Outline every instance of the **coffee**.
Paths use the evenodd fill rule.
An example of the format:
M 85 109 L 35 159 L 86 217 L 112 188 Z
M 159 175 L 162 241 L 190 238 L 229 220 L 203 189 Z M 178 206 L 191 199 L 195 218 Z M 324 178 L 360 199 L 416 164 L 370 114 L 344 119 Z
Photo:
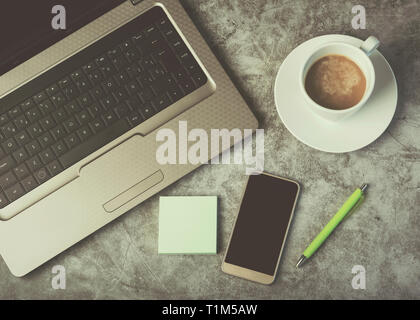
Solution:
M 345 56 L 333 54 L 334 55 L 328 55 L 318 60 L 312 65 L 307 74 L 305 82 L 305 88 L 309 96 L 318 104 L 326 108 L 337 110 L 343 110 L 353 107 L 361 101 L 365 93 L 366 87 L 366 79 L 364 74 L 357 64 Z

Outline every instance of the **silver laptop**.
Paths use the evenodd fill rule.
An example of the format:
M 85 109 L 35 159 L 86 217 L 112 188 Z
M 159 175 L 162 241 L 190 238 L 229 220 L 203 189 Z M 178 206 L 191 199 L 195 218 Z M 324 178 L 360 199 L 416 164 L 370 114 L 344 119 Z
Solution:
M 183 8 L 178 0 L 165 0 L 158 2 L 150 0 L 74 0 L 66 10 L 65 28 L 54 30 L 52 23 L 55 0 L 18 2 L 11 0 L 3 0 L 0 6 L 0 253 L 14 276 L 23 276 L 200 166 L 190 164 L 160 165 L 156 159 L 157 140 L 155 135 L 164 127 L 178 133 L 179 121 L 186 121 L 189 128 L 202 128 L 208 132 L 212 129 L 257 129 L 257 121 Z M 209 160 L 219 153 L 213 151 L 209 153 Z

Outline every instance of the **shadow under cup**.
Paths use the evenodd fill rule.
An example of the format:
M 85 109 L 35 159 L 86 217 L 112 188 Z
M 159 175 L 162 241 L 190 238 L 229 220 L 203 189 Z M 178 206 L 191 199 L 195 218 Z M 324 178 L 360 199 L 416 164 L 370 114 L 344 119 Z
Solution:
M 370 97 L 373 91 L 375 82 L 375 73 L 373 65 L 367 54 L 361 48 L 345 43 L 336 42 L 338 43 L 330 43 L 318 48 L 309 56 L 301 70 L 300 81 L 301 89 L 307 103 L 311 110 L 325 119 L 332 121 L 337 121 L 347 117 L 360 109 L 367 101 Z M 315 63 L 322 58 L 331 55 L 336 55 L 343 56 L 356 64 L 364 74 L 366 81 L 366 87 L 364 95 L 357 104 L 349 108 L 340 110 L 330 109 L 320 105 L 313 100 L 306 91 L 305 83 L 308 72 Z

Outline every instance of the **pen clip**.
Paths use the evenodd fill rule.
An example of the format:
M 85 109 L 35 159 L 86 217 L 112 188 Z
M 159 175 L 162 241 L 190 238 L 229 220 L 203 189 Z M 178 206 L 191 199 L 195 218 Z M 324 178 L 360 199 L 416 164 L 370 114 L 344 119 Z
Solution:
M 345 219 L 346 219 L 354 213 L 361 204 L 363 201 L 365 197 L 363 193 L 358 201 L 349 212 L 346 216 Z

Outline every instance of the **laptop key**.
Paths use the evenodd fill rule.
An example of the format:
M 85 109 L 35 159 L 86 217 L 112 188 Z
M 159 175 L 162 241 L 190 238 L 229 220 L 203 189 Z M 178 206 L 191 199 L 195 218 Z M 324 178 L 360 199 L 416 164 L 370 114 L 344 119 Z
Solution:
M 122 118 L 126 116 L 130 113 L 130 111 L 127 105 L 128 104 L 122 103 L 115 107 L 115 111 L 119 118 Z
M 108 64 L 109 63 L 105 55 L 101 55 L 101 56 L 95 59 L 96 64 L 100 67 Z
M 70 74 L 71 79 L 73 79 L 73 81 L 76 81 L 82 78 L 83 78 L 83 74 L 82 70 L 79 69 L 75 71 Z
M 33 108 L 31 109 L 26 111 L 25 114 L 28 120 L 33 123 L 42 117 L 42 115 L 38 108 Z
M 118 73 L 113 77 L 116 79 L 120 86 L 122 86 L 126 83 L 130 81 L 130 79 L 126 72 L 124 71 Z
M 152 101 L 153 105 L 157 111 L 161 111 L 163 110 L 171 104 L 171 102 L 168 96 L 166 94 L 157 98 Z
M 51 149 L 48 148 L 48 149 L 42 151 L 39 155 L 39 156 L 44 164 L 47 164 L 54 159 L 54 155 L 51 150 Z
M 43 91 L 42 91 L 40 92 L 33 97 L 34 101 L 37 103 L 39 103 L 48 98 L 47 94 Z
M 5 207 L 9 204 L 9 202 L 4 193 L 0 193 L 0 209 L 1 209 Z
M 60 123 L 61 122 L 65 119 L 67 118 L 67 114 L 63 108 L 58 109 L 60 110 L 55 111 L 52 115 L 56 122 Z
M 31 139 L 28 133 L 24 130 L 23 131 L 17 134 L 14 138 L 18 143 L 21 147 L 22 146 L 28 143 Z
M 59 141 L 51 146 L 51 147 L 53 151 L 56 155 L 58 157 L 65 153 L 67 150 L 66 146 L 65 145 L 62 141 Z
M 123 70 L 124 68 L 128 63 L 128 62 L 124 55 L 119 56 L 115 57 L 111 60 L 111 61 L 116 69 L 117 70 Z
M 1 127 L 1 131 L 5 138 L 9 138 L 13 136 L 17 133 L 17 130 L 14 124 L 13 123 L 9 123 Z
M 128 74 L 130 78 L 134 78 L 138 76 L 143 72 L 143 68 L 140 66 L 136 64 L 132 64 L 134 65 L 127 66 L 125 69 L 126 73 Z
M 27 151 L 31 156 L 37 154 L 41 149 L 38 142 L 35 140 L 34 140 L 25 145 L 25 148 Z
M 119 45 L 121 46 L 119 46 L 122 51 L 126 51 L 130 49 L 131 47 L 132 49 L 132 44 L 130 40 L 128 40 L 124 41 L 124 42 Z
M 21 180 L 30 174 L 30 173 L 26 165 L 24 164 L 22 164 L 17 167 L 14 168 L 13 171 L 16 176 L 19 180 Z
M 108 126 L 113 123 L 117 121 L 118 119 L 114 112 L 112 110 L 108 110 L 103 116 L 103 118 L 107 126 Z
M 172 86 L 168 91 L 168 93 L 171 98 L 174 103 L 183 97 L 182 91 L 176 86 Z
M 149 104 L 150 105 L 141 106 L 138 109 L 139 113 L 140 112 L 144 119 L 148 119 L 155 115 L 156 113 L 156 112 L 153 107 Z
M 90 128 L 96 133 L 100 131 L 105 128 L 104 122 L 100 119 L 98 118 L 89 123 Z
M 66 134 L 66 133 L 62 126 L 58 126 L 50 130 L 50 131 L 54 137 L 54 138 L 56 141 L 62 139 Z
M 141 32 L 137 32 L 133 37 L 132 35 L 132 40 L 135 45 L 141 45 L 146 38 L 144 34 Z
M 26 116 L 22 115 L 21 116 L 15 119 L 14 122 L 15 125 L 18 130 L 21 130 L 27 126 L 28 126 L 29 122 L 28 121 L 25 117 Z
M 104 77 L 107 78 L 113 75 L 115 71 L 114 72 L 114 67 L 111 65 L 108 65 L 100 67 L 100 69 Z
M 136 81 L 132 80 L 125 86 L 129 94 L 129 95 L 133 95 L 140 91 L 140 86 Z
M 11 108 L 8 113 L 11 119 L 12 118 L 13 118 L 17 116 L 21 113 L 21 110 L 19 106 L 15 106 Z
M 179 83 L 179 86 L 183 89 L 185 94 L 188 94 L 192 92 L 196 89 L 194 84 L 191 80 L 187 79 L 185 79 Z
M 39 185 L 43 183 L 49 179 L 50 178 L 50 174 L 48 172 L 46 168 L 41 168 L 40 170 L 36 171 L 34 175 Z
M 53 104 L 50 100 L 51 99 L 46 99 L 38 104 L 39 109 L 40 109 L 43 114 L 47 114 L 53 111 L 55 108 Z M 52 97 L 53 98 L 55 97 L 56 100 L 56 96 L 59 95 L 58 93 L 57 95 Z
M 91 119 L 90 115 L 88 111 L 89 110 L 84 110 L 77 114 L 76 116 L 77 120 L 83 125 L 90 121 Z
M 92 89 L 89 91 L 91 94 L 93 98 L 97 99 L 101 99 L 104 95 L 104 93 L 100 86 L 96 86 L 96 87 Z
M 8 156 L 0 160 L 0 174 L 2 174 L 10 170 L 15 167 L 15 162 L 11 156 Z
M 16 200 L 25 194 L 25 192 L 21 185 L 18 183 L 8 189 L 5 190 L 5 193 L 9 201 L 12 202 Z
M 156 66 L 156 64 L 152 58 L 146 58 L 142 60 L 141 65 L 145 70 L 147 70 Z
M 137 50 L 133 49 L 131 49 L 124 53 L 124 54 L 128 61 L 131 63 L 138 61 L 140 59 L 140 55 Z
M 146 37 L 152 37 L 156 35 L 157 34 L 159 34 L 159 30 L 153 25 L 148 25 L 150 26 L 146 27 L 145 32 Z
M 63 125 L 65 129 L 66 129 L 68 133 L 70 133 L 77 129 L 80 125 L 79 124 L 75 119 L 76 118 L 72 117 L 67 120 L 63 122 Z
M 95 85 L 103 81 L 102 73 L 98 70 L 94 70 L 88 74 L 88 79 L 93 83 L 91 84 Z
M 123 101 L 129 98 L 129 97 L 124 87 L 123 87 L 115 90 L 112 94 L 117 102 Z
M 118 88 L 116 81 L 111 78 L 103 82 L 102 83 L 101 85 L 105 92 L 109 93 Z
M 0 125 L 3 125 L 9 121 L 9 119 L 7 115 L 8 114 L 4 114 L 0 115 Z
M 93 70 L 96 69 L 96 64 L 93 62 L 91 62 L 87 64 L 82 67 L 82 69 L 85 73 L 89 73 Z
M 35 124 L 31 126 L 27 129 L 32 138 L 35 138 L 42 134 L 44 131 L 40 125 L 39 123 L 35 123 Z
M 107 96 L 104 99 L 100 100 L 100 102 L 105 110 L 109 110 L 111 108 L 115 105 L 116 105 L 116 102 L 113 96 L 111 95 Z
M 65 107 L 64 107 L 68 114 L 72 114 L 80 111 L 80 107 L 77 101 L 73 101 L 65 105 Z
M 88 106 L 88 110 L 93 118 L 96 118 L 103 110 L 101 106 L 98 103 L 94 102 L 89 108 Z
M 143 87 L 139 94 L 138 94 L 142 101 L 146 103 L 153 99 L 155 96 L 152 90 L 149 86 L 145 86 L 147 87 Z
M 4 190 L 9 187 L 13 185 L 17 182 L 16 178 L 12 172 L 10 170 L 9 172 L 5 174 L 0 177 L 0 185 L 3 190 Z
M 82 109 L 89 106 L 93 103 L 92 99 L 89 93 L 84 93 L 86 94 L 81 95 L 78 100 Z
M 51 97 L 51 100 L 56 107 L 60 107 L 66 103 L 66 99 L 64 95 L 61 92 Z
M 11 138 L 2 143 L 3 150 L 7 153 L 5 154 L 9 154 L 16 150 L 18 147 L 18 145 L 13 138 Z
M 128 116 L 128 120 L 132 127 L 134 127 L 138 125 L 143 121 L 143 117 L 137 112 L 133 112 Z
M 79 140 L 76 134 L 74 133 L 64 138 L 64 141 L 69 149 L 71 149 L 79 144 Z
M 92 133 L 89 127 L 85 126 L 76 131 L 79 137 L 82 142 L 88 140 L 92 135 Z
M 66 77 L 64 78 L 58 82 L 59 85 L 61 89 L 62 89 L 72 84 L 72 83 L 69 77 Z
M 53 137 L 52 136 L 49 132 L 46 132 L 38 138 L 38 140 L 40 143 L 42 148 L 45 148 L 52 144 L 54 141 Z
M 79 95 L 79 91 L 74 85 L 70 85 L 64 88 L 63 87 L 63 92 L 67 99 L 70 100 L 74 99 L 75 98 Z
M 40 123 L 43 129 L 44 130 L 46 131 L 51 129 L 55 127 L 57 125 L 51 116 L 48 116 L 40 120 Z
M 29 143 L 25 146 L 26 149 L 30 155 L 31 156 L 35 155 L 36 154 L 41 151 L 41 148 L 39 144 L 35 139 L 34 141 L 33 141 Z
M 91 88 L 91 87 L 87 79 L 86 78 L 82 78 L 76 81 L 75 82 L 76 86 L 81 92 L 85 92 L 87 90 Z
M 24 149 L 25 148 L 20 148 L 20 149 L 16 151 L 13 153 L 13 157 L 17 163 L 20 163 L 24 161 L 28 158 L 28 154 L 27 153 Z
M 197 85 L 197 86 L 201 86 L 205 84 L 207 82 L 207 78 L 203 72 L 197 72 L 192 75 L 192 79 L 194 80 Z
M 58 174 L 62 171 L 62 167 L 61 166 L 57 160 L 55 160 L 46 166 L 51 176 L 54 176 Z
M 121 54 L 121 50 L 120 47 L 114 47 L 114 48 L 108 51 L 107 53 L 109 58 L 111 58 L 111 59 Z
M 29 176 L 21 181 L 21 183 L 26 192 L 28 192 L 32 190 L 38 185 L 36 181 L 32 175 Z
M 55 108 L 53 104 L 50 100 L 51 99 L 46 99 L 38 104 L 39 109 L 40 109 L 43 114 L 47 114 L 50 113 L 55 110 Z M 56 96 L 61 95 L 61 93 L 60 93 L 53 97 L 57 98 Z
M 32 108 L 33 107 L 35 107 L 35 105 L 34 101 L 30 98 L 26 100 L 20 104 L 22 111 L 25 111 Z M 0 123 L 1 125 L 1 121 Z
M 42 167 L 42 164 L 38 156 L 34 156 L 34 157 L 27 161 L 26 163 L 28 167 L 31 172 L 34 172 L 38 170 Z

